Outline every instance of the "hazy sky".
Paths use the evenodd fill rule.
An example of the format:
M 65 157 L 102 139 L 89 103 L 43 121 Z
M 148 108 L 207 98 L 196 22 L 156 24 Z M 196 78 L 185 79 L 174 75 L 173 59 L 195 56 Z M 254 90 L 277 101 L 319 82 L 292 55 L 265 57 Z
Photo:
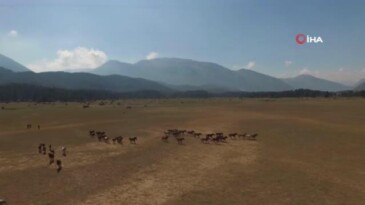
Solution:
M 133 63 L 141 59 L 161 57 L 176 57 L 215 62 L 232 69 L 236 69 L 244 67 L 279 77 L 293 76 L 302 73 L 306 73 L 347 83 L 351 83 L 365 77 L 365 0 L 303 0 L 299 1 L 289 0 L 272 1 L 262 0 L 179 0 L 135 0 L 131 1 L 83 0 L 0 0 L 0 53 L 12 58 L 36 71 L 55 70 L 95 67 L 110 59 Z M 308 44 L 301 46 L 296 44 L 295 37 L 299 32 L 323 38 L 324 44 Z

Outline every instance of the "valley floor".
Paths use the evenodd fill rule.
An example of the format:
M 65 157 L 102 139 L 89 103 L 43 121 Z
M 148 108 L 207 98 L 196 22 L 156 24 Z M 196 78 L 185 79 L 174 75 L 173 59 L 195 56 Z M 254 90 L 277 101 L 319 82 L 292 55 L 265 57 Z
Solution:
M 221 99 L 185 99 L 129 100 L 109 102 L 102 106 L 95 102 L 88 108 L 83 108 L 81 103 L 52 103 L 48 104 L 18 103 L 0 104 L 6 108 L 0 111 L 0 198 L 7 200 L 10 205 L 39 204 L 164 204 L 174 205 L 213 204 L 252 204 L 289 205 L 296 204 L 311 205 L 364 204 L 365 198 L 365 99 L 251 99 L 223 98 Z M 220 132 L 229 133 L 258 133 L 257 140 L 228 139 L 226 143 L 201 143 L 199 139 L 187 135 L 181 146 L 172 137 L 167 144 L 161 141 L 164 130 L 174 128 L 192 130 L 204 133 Z M 62 159 L 63 169 L 58 174 L 54 165 L 48 166 L 48 157 L 38 154 L 37 147 L 39 143 L 51 144 L 56 150 L 56 159 Z M 125 137 L 123 144 L 107 144 L 89 136 L 89 130 L 103 130 L 111 138 L 121 135 Z M 60 146 L 67 146 L 68 157 L 61 157 Z M 126 137 L 138 137 L 136 145 L 131 145 Z M 26 129 L 28 123 L 32 124 L 34 128 Z M 35 127 L 40 124 L 40 131 Z

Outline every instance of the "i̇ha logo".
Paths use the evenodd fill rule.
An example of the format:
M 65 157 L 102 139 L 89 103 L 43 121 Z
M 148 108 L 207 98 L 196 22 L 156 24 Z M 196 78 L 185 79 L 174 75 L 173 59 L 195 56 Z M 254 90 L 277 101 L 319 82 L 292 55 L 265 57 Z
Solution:
M 297 43 L 297 44 L 302 45 L 306 43 L 323 43 L 323 41 L 321 37 L 320 36 L 316 37 L 318 36 L 312 36 L 303 34 L 299 33 L 301 34 L 297 34 L 295 39 Z

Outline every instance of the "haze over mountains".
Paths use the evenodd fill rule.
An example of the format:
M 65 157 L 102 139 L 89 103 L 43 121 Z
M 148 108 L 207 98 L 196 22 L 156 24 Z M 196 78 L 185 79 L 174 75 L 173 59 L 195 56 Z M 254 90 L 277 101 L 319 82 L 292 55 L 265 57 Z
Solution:
M 282 79 L 277 78 L 250 70 L 244 68 L 234 71 L 215 63 L 175 58 L 160 58 L 149 60 L 142 60 L 134 64 L 125 63 L 114 60 L 107 61 L 106 63 L 94 69 L 80 70 L 84 73 L 48 72 L 41 73 L 25 72 L 23 71 L 30 71 L 24 66 L 3 55 L 0 55 L 0 84 L 18 83 L 22 83 L 69 89 L 92 89 L 105 90 L 119 92 L 125 92 L 143 90 L 154 90 L 163 92 L 195 90 L 205 90 L 211 92 L 244 91 L 254 92 L 267 91 L 283 91 L 303 88 L 304 89 L 327 91 L 336 91 L 349 90 L 353 88 L 341 84 L 307 75 L 301 75 L 294 78 Z
M 355 86 L 354 90 L 358 90 L 357 91 L 361 90 L 365 90 L 365 79 L 363 79 L 359 81 Z
M 233 71 L 215 63 L 205 62 L 200 62 L 186 59 L 170 58 L 157 58 L 159 59 L 143 60 L 133 64 L 122 63 L 117 61 L 110 61 L 92 71 L 93 73 L 103 75 L 117 74 L 121 75 L 144 78 L 174 86 L 181 85 L 190 86 L 200 88 L 205 87 L 206 89 L 213 88 L 220 88 L 224 90 L 241 91 L 280 91 L 293 89 L 289 85 L 278 79 L 249 70 L 243 69 L 237 71 Z
M 130 92 L 144 90 L 154 90 L 162 92 L 168 92 L 172 90 L 167 87 L 156 82 L 150 81 L 148 80 L 116 75 L 103 76 L 99 76 L 94 74 L 86 73 L 77 73 L 55 72 L 34 73 L 32 72 L 14 72 L 0 67 L 0 85 L 15 83 L 20 84 L 26 84 L 42 86 L 47 87 L 51 87 L 69 89 L 103 90 L 107 91 L 122 92 Z
M 292 78 L 283 79 L 284 83 L 285 82 L 291 86 L 296 89 L 303 88 L 314 90 L 333 91 L 338 91 L 347 90 L 351 89 L 351 88 L 342 84 L 330 81 L 323 79 L 317 78 L 313 76 L 309 75 L 299 75 L 299 76 Z

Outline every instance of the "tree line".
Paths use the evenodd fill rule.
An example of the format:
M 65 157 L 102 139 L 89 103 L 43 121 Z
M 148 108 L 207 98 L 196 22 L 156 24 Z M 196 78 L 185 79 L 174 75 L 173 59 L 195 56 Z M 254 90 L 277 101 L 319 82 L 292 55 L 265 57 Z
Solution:
M 57 88 L 52 88 L 33 85 L 21 84 L 8 84 L 0 86 L 0 101 L 3 102 L 22 101 L 45 102 L 56 102 L 54 101 L 68 102 L 75 101 L 82 102 L 98 100 L 135 99 L 166 98 L 200 98 L 223 97 L 234 97 L 257 98 L 272 98 L 295 97 L 328 97 L 365 97 L 365 91 L 355 91 L 333 92 L 317 91 L 304 89 L 276 92 L 233 92 L 215 93 L 199 90 L 195 91 L 175 92 L 166 93 L 150 90 L 131 92 L 126 92 L 120 93 L 101 90 L 73 90 Z

